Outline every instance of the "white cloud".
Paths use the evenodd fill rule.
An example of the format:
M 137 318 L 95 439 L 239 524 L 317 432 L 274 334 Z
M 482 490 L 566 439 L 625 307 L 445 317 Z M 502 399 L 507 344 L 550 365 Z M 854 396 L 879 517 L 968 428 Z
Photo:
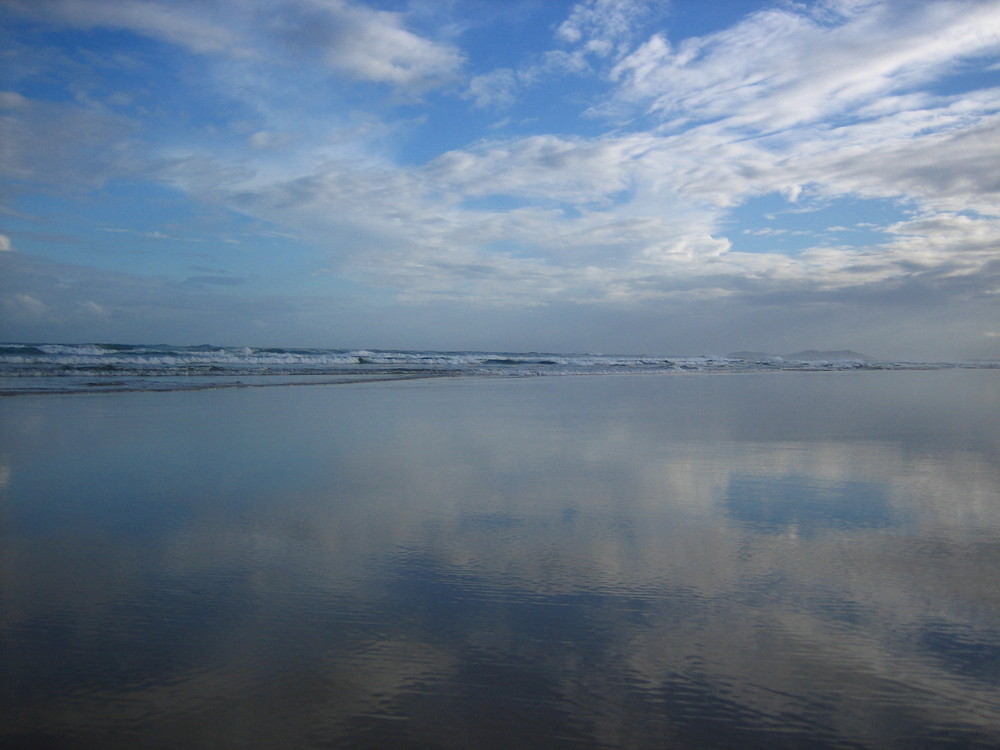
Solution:
M 824 23 L 805 14 L 777 9 L 757 12 L 732 28 L 705 37 L 688 39 L 675 50 L 663 35 L 655 35 L 623 60 L 612 70 L 612 79 L 621 83 L 616 102 L 632 102 L 680 122 L 726 118 L 729 126 L 771 131 L 849 112 L 858 105 L 925 82 L 954 67 L 959 60 L 1000 50 L 1000 5 L 990 2 L 922 3 L 881 3 L 854 8 L 843 23 Z
M 99 317 L 104 317 L 108 315 L 107 309 L 91 300 L 84 300 L 78 305 L 81 312 L 87 315 Z
M 561 48 L 548 50 L 536 57 L 531 57 L 516 69 L 500 68 L 472 78 L 465 96 L 481 108 L 505 108 L 513 105 L 520 90 L 552 83 L 553 79 L 565 74 L 580 75 L 594 74 L 596 68 L 611 64 L 626 53 L 633 42 L 637 23 L 640 19 L 651 15 L 649 0 L 583 0 L 572 7 L 567 17 L 555 30 L 555 37 Z M 662 13 L 665 4 L 659 8 Z
M 919 149 L 938 153 L 935 169 L 991 179 L 985 171 L 968 169 L 963 161 L 993 163 L 993 140 L 965 137 L 960 122 L 938 112 L 932 118 L 946 123 L 942 136 L 918 134 L 926 118 L 903 117 L 842 128 L 835 132 L 802 130 L 797 138 L 735 139 L 713 124 L 668 137 L 645 134 L 587 139 L 538 136 L 483 143 L 474 148 L 449 152 L 421 168 L 374 167 L 362 161 L 338 160 L 316 171 L 232 193 L 240 208 L 288 226 L 295 225 L 321 245 L 330 237 L 343 238 L 330 248 L 341 267 L 372 283 L 398 289 L 404 299 L 475 298 L 479 303 L 524 305 L 557 300 L 632 302 L 696 294 L 771 293 L 778 287 L 829 292 L 935 273 L 935 282 L 984 270 L 994 256 L 995 221 L 941 212 L 947 193 L 939 181 L 927 190 L 923 217 L 893 228 L 894 237 L 879 246 L 806 248 L 797 255 L 739 252 L 719 227 L 728 210 L 754 194 L 800 190 L 808 180 L 810 196 L 902 195 L 894 168 L 914 170 Z M 962 138 L 973 151 L 951 164 L 947 142 Z M 884 143 L 880 151 L 874 131 L 898 132 L 899 155 Z M 984 194 L 985 182 L 969 187 L 969 195 Z M 799 234 L 775 226 L 769 234 Z M 503 200 L 505 208 L 490 208 L 493 199 Z
M 19 109 L 29 104 L 27 98 L 16 92 L 10 91 L 2 91 L 0 94 L 0 110 L 14 110 Z
M 124 29 L 185 47 L 196 53 L 223 53 L 229 55 L 245 55 L 250 53 L 241 45 L 239 37 L 223 24 L 216 21 L 205 11 L 212 6 L 186 3 L 164 3 L 145 0 L 11 0 L 6 10 L 47 23 L 60 23 L 83 29 L 100 28 Z
M 847 137 L 839 142 L 818 140 L 808 149 L 812 152 L 794 166 L 798 179 L 808 179 L 808 170 L 813 170 L 834 190 L 872 196 L 904 196 L 944 210 L 972 210 L 997 216 L 1000 203 L 1000 183 L 996 178 L 996 165 L 1000 155 L 1000 114 L 989 113 L 989 109 L 1000 110 L 1000 90 L 996 90 L 981 115 L 970 123 L 947 107 L 925 111 L 929 119 L 940 119 L 940 125 L 921 130 L 906 122 L 907 114 L 873 123 L 845 128 Z
M 634 42 L 637 27 L 640 21 L 653 15 L 653 10 L 664 14 L 667 3 L 652 3 L 647 0 L 584 0 L 573 6 L 568 16 L 555 30 L 555 39 L 563 46 L 545 52 L 539 61 L 532 62 L 520 71 L 522 78 L 532 82 L 560 73 L 579 75 L 591 74 L 615 63 L 628 52 Z
M 607 57 L 623 49 L 631 40 L 638 18 L 648 13 L 650 3 L 646 0 L 586 0 L 578 3 L 572 8 L 568 17 L 556 30 L 556 37 L 562 42 L 580 47 L 582 51 L 601 57 Z
M 53 102 L 35 100 L 21 96 L 14 107 L 0 111 L 0 130 L 4 146 L 0 152 L 0 166 L 7 178 L 52 185 L 58 188 L 101 185 L 112 176 L 128 174 L 142 169 L 145 160 L 136 150 L 136 143 L 131 139 L 139 127 L 136 122 L 93 103 Z
M 358 80 L 389 84 L 418 92 L 454 78 L 463 63 L 462 53 L 450 44 L 437 42 L 414 33 L 405 27 L 405 17 L 400 13 L 380 10 L 339 0 L 295 0 L 280 4 L 275 27 L 290 44 L 302 48 L 319 47 L 326 62 L 339 71 Z
M 4 305 L 13 319 L 37 319 L 45 316 L 48 311 L 48 306 L 43 302 L 34 296 L 24 293 L 15 293 L 4 298 Z
M 14 249 L 13 244 L 10 238 L 6 235 L 0 234 L 0 252 L 12 252 Z
M 274 54 L 273 42 L 279 37 L 296 49 L 318 48 L 327 64 L 351 78 L 421 91 L 455 77 L 464 60 L 459 50 L 451 45 L 434 41 L 407 30 L 403 13 L 379 10 L 344 0 L 280 0 L 272 4 L 222 0 L 212 3 L 184 0 L 162 2 L 155 0 L 11 0 L 5 11 L 43 23 L 66 25 L 82 29 L 103 28 L 122 29 L 174 44 L 198 53 L 238 59 L 260 59 Z
M 514 104 L 516 99 L 515 94 L 518 84 L 517 75 L 512 69 L 500 68 L 483 75 L 475 76 L 470 80 L 466 97 L 472 99 L 476 106 L 483 109 L 499 109 L 508 107 Z
M 488 142 L 475 149 L 448 152 L 427 165 L 425 173 L 439 185 L 445 187 L 455 196 L 509 195 L 552 202 L 568 202 L 579 206 L 594 203 L 608 203 L 616 193 L 628 188 L 638 160 L 656 142 L 646 136 L 594 139 L 567 138 L 549 135 L 534 136 L 508 141 Z
M 266 130 L 262 130 L 254 133 L 247 138 L 247 143 L 251 148 L 259 150 L 266 150 L 279 148 L 289 142 L 292 138 L 287 134 L 274 132 Z

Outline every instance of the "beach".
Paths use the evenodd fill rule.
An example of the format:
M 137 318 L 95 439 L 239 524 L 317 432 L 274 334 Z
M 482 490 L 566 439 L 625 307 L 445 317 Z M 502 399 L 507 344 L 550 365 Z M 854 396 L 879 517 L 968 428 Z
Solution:
M 557 748 L 996 747 L 1000 742 L 1000 376 L 996 369 L 708 372 L 508 378 L 458 377 L 156 392 L 46 393 L 0 397 L 0 745 L 6 747 L 139 748 Z

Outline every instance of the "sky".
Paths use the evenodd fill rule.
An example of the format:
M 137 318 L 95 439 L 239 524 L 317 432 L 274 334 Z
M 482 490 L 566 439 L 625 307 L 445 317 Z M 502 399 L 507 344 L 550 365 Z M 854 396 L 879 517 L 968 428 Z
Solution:
M 852 349 L 876 357 L 912 359 L 1000 358 L 1000 0 L 818 0 L 814 2 L 719 0 L 5 0 L 0 6 L 0 340 L 697 355 L 746 350 Z

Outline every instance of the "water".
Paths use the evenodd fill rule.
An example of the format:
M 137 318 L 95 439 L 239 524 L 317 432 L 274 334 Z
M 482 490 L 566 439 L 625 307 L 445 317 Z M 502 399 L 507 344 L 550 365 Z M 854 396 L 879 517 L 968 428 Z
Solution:
M 0 403 L 0 747 L 135 748 L 554 748 L 997 747 L 1000 734 L 1000 372 L 946 368 L 934 371 L 698 373 L 572 378 L 453 378 L 289 388 L 17 396 Z
M 255 386 L 338 384 L 376 380 L 458 376 L 523 376 L 679 372 L 818 371 L 923 369 L 957 368 L 1000 369 L 1000 362 L 980 361 L 938 363 L 879 361 L 834 351 L 832 359 L 780 357 L 747 353 L 724 356 L 673 357 L 632 355 L 487 352 L 464 351 L 454 352 L 375 350 L 259 348 L 241 347 L 102 344 L 12 344 L 0 344 L 0 396 L 30 393 L 60 393 L 147 390 L 190 390 Z

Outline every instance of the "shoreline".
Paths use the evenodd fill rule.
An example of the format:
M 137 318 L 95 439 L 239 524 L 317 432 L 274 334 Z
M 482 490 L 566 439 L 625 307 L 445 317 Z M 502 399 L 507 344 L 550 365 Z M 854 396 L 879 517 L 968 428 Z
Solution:
M 110 394 L 117 393 L 158 393 L 271 388 L 299 386 L 330 386 L 426 380 L 506 380 L 578 378 L 669 376 L 679 375 L 830 374 L 905 372 L 981 371 L 1000 370 L 1000 363 L 989 362 L 981 364 L 945 363 L 857 367 L 824 367 L 681 369 L 598 371 L 502 372 L 449 371 L 355 373 L 339 375 L 328 374 L 182 375 L 138 376 L 128 379 L 108 375 L 106 382 L 95 376 L 66 375 L 44 376 L 0 376 L 0 397 Z M 24 388 L 11 387 L 13 383 L 26 383 Z

